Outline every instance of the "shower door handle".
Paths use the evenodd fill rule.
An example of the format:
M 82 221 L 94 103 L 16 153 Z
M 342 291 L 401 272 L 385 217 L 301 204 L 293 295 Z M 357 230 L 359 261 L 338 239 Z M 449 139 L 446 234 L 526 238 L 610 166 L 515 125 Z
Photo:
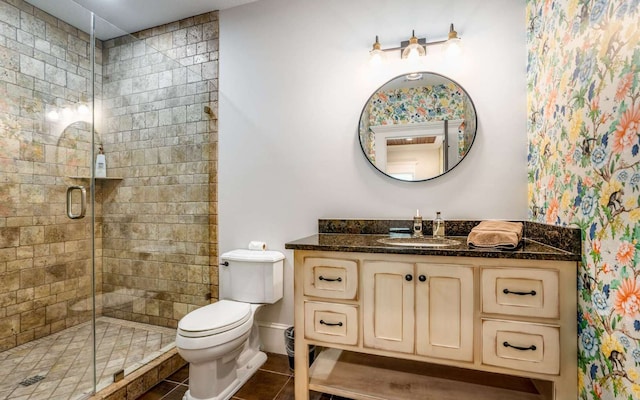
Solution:
M 84 218 L 86 210 L 86 190 L 84 186 L 68 186 L 66 194 L 66 211 L 68 218 L 73 219 L 80 219 Z M 80 207 L 80 211 L 78 214 L 74 214 L 72 210 L 72 195 L 75 190 L 80 191 L 80 201 L 81 199 Z

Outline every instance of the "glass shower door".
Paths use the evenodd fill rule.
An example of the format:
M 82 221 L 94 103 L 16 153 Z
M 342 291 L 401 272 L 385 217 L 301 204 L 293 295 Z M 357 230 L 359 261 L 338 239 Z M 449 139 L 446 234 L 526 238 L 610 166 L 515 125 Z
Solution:
M 94 321 L 94 191 L 92 164 L 94 156 L 93 89 L 94 83 L 92 34 L 63 23 L 23 3 L 1 1 L 0 16 L 4 27 L 0 35 L 0 198 L 0 371 L 0 398 L 26 398 L 77 399 L 89 396 L 95 390 Z M 92 14 L 74 3 L 77 11 L 91 26 Z
M 97 381 L 96 372 L 95 298 L 96 286 L 96 228 L 97 218 L 96 199 L 99 195 L 95 177 L 95 156 L 97 152 L 95 94 L 96 76 L 95 35 L 95 15 L 74 3 L 75 12 L 83 16 L 85 28 L 67 29 L 74 35 L 68 35 L 65 59 L 76 61 L 77 65 L 65 71 L 65 84 L 64 97 L 57 97 L 47 105 L 44 128 L 56 139 L 55 156 L 49 160 L 56 164 L 56 202 L 61 194 L 64 207 L 55 207 L 63 215 L 55 218 L 62 233 L 58 240 L 64 241 L 63 258 L 65 262 L 64 273 L 59 274 L 58 286 L 63 286 L 66 294 L 59 299 L 65 299 L 65 327 L 55 337 L 51 352 L 60 352 L 59 360 L 47 375 L 47 379 L 50 383 L 58 376 L 61 381 L 50 394 L 50 398 L 83 399 L 95 393 Z

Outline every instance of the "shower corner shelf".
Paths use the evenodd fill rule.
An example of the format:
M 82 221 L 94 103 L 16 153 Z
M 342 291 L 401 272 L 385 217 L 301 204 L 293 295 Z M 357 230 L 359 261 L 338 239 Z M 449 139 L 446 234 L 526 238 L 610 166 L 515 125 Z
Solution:
M 98 181 L 107 181 L 112 180 L 114 181 L 119 180 L 123 180 L 123 178 L 121 177 L 96 177 L 95 180 Z M 92 178 L 89 176 L 68 176 L 68 178 L 73 179 L 77 179 L 88 180 Z

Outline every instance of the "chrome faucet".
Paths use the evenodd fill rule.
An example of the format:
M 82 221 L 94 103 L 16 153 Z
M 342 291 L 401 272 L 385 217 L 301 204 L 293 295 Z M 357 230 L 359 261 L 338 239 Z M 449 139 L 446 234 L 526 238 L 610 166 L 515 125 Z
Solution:
M 422 226 L 422 218 L 419 213 L 419 210 L 416 210 L 416 216 L 413 217 L 413 232 L 412 237 L 417 238 L 423 237 Z

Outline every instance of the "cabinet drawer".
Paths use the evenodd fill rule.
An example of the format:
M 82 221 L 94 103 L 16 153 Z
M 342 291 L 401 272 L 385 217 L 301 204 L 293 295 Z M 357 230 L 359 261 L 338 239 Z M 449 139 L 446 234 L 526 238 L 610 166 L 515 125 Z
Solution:
M 483 363 L 508 368 L 532 372 L 558 375 L 559 371 L 559 364 L 560 350 L 559 345 L 559 327 L 538 324 L 491 320 L 483 320 L 482 324 L 483 346 Z
M 305 337 L 309 339 L 349 345 L 356 345 L 358 340 L 358 315 L 356 306 L 340 304 L 313 302 L 305 302 L 304 308 L 305 316 Z
M 481 274 L 482 306 L 482 311 L 486 313 L 494 313 L 523 316 L 553 318 L 559 318 L 559 307 L 558 272 L 554 270 L 531 268 L 483 268 Z
M 303 265 L 304 277 L 304 284 L 303 288 L 305 296 L 311 296 L 328 298 L 333 299 L 355 299 L 357 295 L 357 280 L 358 276 L 357 269 L 357 262 L 352 260 L 335 259 L 327 258 L 306 258 Z

